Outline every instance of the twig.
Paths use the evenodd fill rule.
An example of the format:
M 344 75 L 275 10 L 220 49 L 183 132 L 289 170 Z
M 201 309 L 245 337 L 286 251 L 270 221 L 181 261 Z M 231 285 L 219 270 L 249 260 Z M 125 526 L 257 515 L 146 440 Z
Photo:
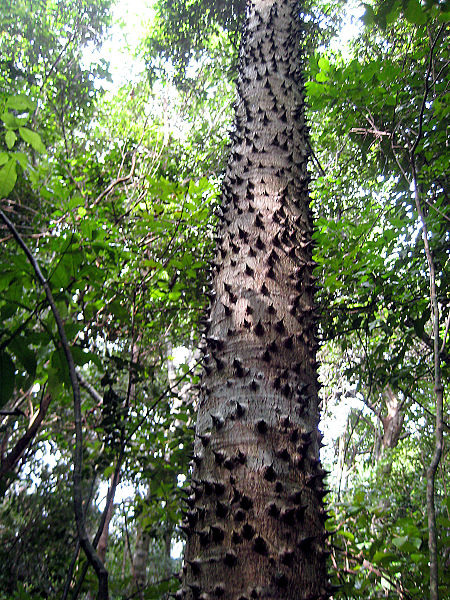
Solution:
M 313 148 L 310 142 L 309 137 L 307 140 L 307 145 L 313 159 L 322 177 L 326 177 L 326 174 L 316 154 L 315 153 Z
M 126 440 L 127 442 L 131 440 L 133 436 L 145 421 L 152 410 L 154 410 L 159 403 L 166 395 L 175 390 L 181 381 L 187 378 L 188 375 L 192 373 L 199 364 L 203 361 L 200 358 L 189 370 L 178 378 L 172 386 L 168 386 L 153 403 L 147 411 L 145 415 L 141 418 L 136 426 L 132 430 L 129 434 Z
M 426 199 L 424 199 L 427 205 L 433 210 L 438 213 L 441 217 L 450 222 L 450 217 L 447 216 L 447 215 L 437 208 L 430 202 Z
M 333 544 L 331 548 L 340 553 L 349 561 L 359 565 L 365 569 L 374 574 L 379 578 L 384 578 L 395 588 L 400 595 L 400 600 L 412 600 L 412 596 L 402 588 L 401 582 L 392 577 L 388 572 L 381 567 L 378 567 L 363 557 L 362 553 L 356 555 L 345 549 L 345 550 Z M 352 570 L 349 567 L 344 570 L 351 575 L 361 574 L 360 570 L 356 571 Z
M 77 378 L 80 384 L 98 404 L 102 404 L 103 400 L 102 396 L 98 393 L 92 385 L 77 371 L 76 373 L 77 377 Z
M 112 182 L 108 186 L 93 202 L 90 207 L 92 208 L 95 206 L 116 187 L 122 183 L 126 183 L 133 177 L 135 169 L 136 163 L 136 152 L 134 152 L 132 156 L 132 162 L 129 174 L 125 176 L 118 178 Z
M 419 127 L 417 135 L 413 145 L 410 150 L 410 154 L 414 155 L 415 152 L 422 136 L 423 124 L 424 113 L 427 99 L 430 88 L 429 83 L 429 79 L 433 62 L 433 54 L 438 40 L 446 25 L 447 24 L 443 23 L 440 28 L 432 44 L 430 51 L 429 60 L 427 70 L 425 77 L 425 88 L 420 111 L 419 116 Z
M 79 540 L 89 562 L 94 567 L 99 583 L 98 600 L 108 600 L 108 573 L 89 540 L 86 529 L 83 509 L 82 490 L 82 435 L 81 398 L 75 367 L 62 320 L 53 298 L 48 282 L 44 277 L 36 260 L 31 252 L 12 223 L 0 209 L 0 217 L 11 232 L 18 244 L 22 249 L 33 268 L 39 282 L 44 290 L 56 323 L 61 343 L 68 366 L 70 379 L 73 392 L 75 429 L 74 467 L 73 480 L 73 490 L 74 510 Z
M 447 337 L 449 331 L 450 323 L 450 311 L 447 318 L 447 320 L 443 337 L 442 344 L 440 351 L 440 352 L 441 357 L 444 353 L 445 346 Z

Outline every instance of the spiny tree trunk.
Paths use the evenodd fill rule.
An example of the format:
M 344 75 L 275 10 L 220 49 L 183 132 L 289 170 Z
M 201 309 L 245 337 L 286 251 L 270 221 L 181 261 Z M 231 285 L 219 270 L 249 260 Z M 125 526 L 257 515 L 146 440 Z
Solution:
M 299 52 L 301 31 L 296 0 L 256 0 L 247 3 L 247 15 L 241 48 L 233 146 L 223 188 L 221 225 L 209 323 L 207 327 L 205 369 L 196 430 L 194 466 L 185 530 L 187 537 L 183 585 L 177 596 L 187 599 L 249 600 L 255 598 L 308 600 L 329 598 L 331 590 L 327 583 L 325 513 L 322 505 L 325 473 L 319 465 L 318 396 L 311 240 L 312 225 L 309 207 L 307 161 L 307 129 L 304 118 Z

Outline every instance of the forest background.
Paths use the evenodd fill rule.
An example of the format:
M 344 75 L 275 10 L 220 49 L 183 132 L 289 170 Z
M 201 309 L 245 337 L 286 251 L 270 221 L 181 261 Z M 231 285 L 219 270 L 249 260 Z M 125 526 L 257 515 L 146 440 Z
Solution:
M 201 331 L 207 308 L 208 264 L 212 258 L 221 180 L 227 158 L 243 2 L 159 0 L 134 47 L 136 63 L 145 66 L 118 87 L 111 85 L 107 62 L 95 50 L 108 35 L 113 9 L 110 0 L 0 0 L 0 194 L 3 219 L 0 229 L 0 591 L 0 599 L 90 598 L 98 585 L 78 540 L 72 497 L 79 493 L 87 532 L 108 569 L 111 598 L 164 598 L 179 587 L 183 487 L 187 486 L 200 362 Z M 319 291 L 322 428 L 325 434 L 322 458 L 329 475 L 330 568 L 339 598 L 429 598 L 429 575 L 427 487 L 434 480 L 441 599 L 450 598 L 448 449 L 445 445 L 434 475 L 429 469 L 441 436 L 448 435 L 447 396 L 438 393 L 448 382 L 449 281 L 448 122 L 448 5 L 432 0 L 387 0 L 365 5 L 351 41 L 344 49 L 335 41 L 349 7 L 345 1 L 310 0 L 302 6 L 305 81 L 311 137 L 311 195 L 316 227 L 314 237 Z M 81 392 L 77 398 L 55 318 L 55 312 L 63 322 Z

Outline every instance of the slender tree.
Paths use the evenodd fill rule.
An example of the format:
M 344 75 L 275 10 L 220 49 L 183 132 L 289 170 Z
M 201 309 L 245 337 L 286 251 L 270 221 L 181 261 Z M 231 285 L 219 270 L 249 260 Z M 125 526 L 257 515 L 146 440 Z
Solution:
M 193 474 L 184 529 L 187 537 L 182 589 L 178 592 L 179 598 L 238 600 L 254 598 L 309 600 L 328 599 L 331 592 L 326 573 L 326 535 L 324 524 L 327 516 L 323 506 L 325 472 L 319 465 L 320 444 L 315 329 L 314 286 L 307 164 L 308 152 L 308 130 L 305 123 L 300 54 L 302 31 L 297 0 L 248 0 L 240 54 L 232 148 L 223 187 L 217 255 L 206 334 L 205 374 L 202 382 L 195 441 Z

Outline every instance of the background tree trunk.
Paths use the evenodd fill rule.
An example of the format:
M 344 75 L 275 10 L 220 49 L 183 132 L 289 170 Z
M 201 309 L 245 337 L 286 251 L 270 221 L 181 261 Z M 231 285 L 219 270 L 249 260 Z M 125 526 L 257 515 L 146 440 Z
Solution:
M 219 597 L 224 600 L 253 598 L 309 600 L 329 598 L 330 588 L 327 584 L 325 514 L 322 505 L 325 473 L 319 465 L 320 440 L 313 289 L 314 285 L 307 166 L 307 129 L 304 118 L 299 52 L 301 31 L 296 0 L 256 0 L 247 4 L 247 16 L 241 46 L 233 146 L 223 187 L 221 224 L 216 272 L 213 285 L 211 314 L 206 337 L 205 374 L 198 414 L 191 495 L 186 499 L 189 507 L 185 529 L 188 538 L 181 598 L 203 599 Z
M 385 387 L 383 396 L 387 410 L 385 417 L 380 417 L 383 425 L 383 434 L 381 446 L 381 455 L 383 455 L 387 449 L 391 449 L 396 447 L 399 441 L 402 431 L 404 419 L 404 411 L 402 411 L 402 402 L 398 400 L 398 396 L 393 390 L 391 386 L 388 383 Z
M 139 520 L 133 561 L 134 567 L 133 578 L 134 588 L 138 590 L 140 600 L 144 599 L 144 593 L 147 582 L 147 569 L 151 537 L 150 532 L 145 529 L 145 525 Z M 151 489 L 149 484 L 146 496 L 146 501 L 150 503 L 151 497 Z
M 114 496 L 113 496 L 109 505 L 103 529 L 98 542 L 97 551 L 99 556 L 103 563 L 105 563 L 108 542 L 109 532 L 109 526 L 114 513 Z M 114 473 L 111 478 L 111 486 L 113 485 Z

